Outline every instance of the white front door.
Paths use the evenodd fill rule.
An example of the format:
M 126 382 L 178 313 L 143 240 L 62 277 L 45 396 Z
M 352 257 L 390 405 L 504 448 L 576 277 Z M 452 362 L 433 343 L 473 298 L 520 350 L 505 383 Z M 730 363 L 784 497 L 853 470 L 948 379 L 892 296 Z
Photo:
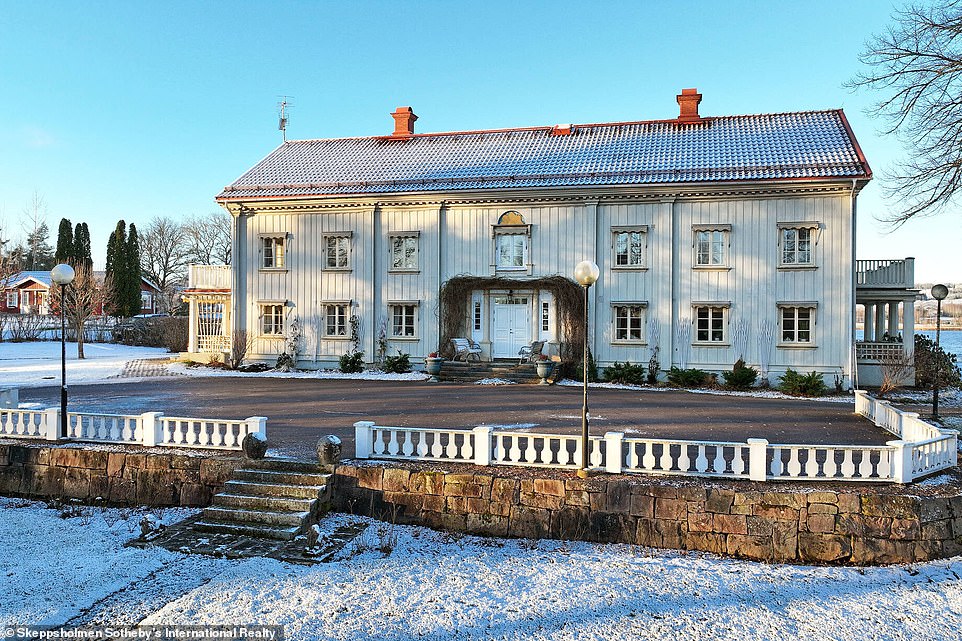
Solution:
M 499 296 L 494 298 L 494 304 L 492 308 L 492 324 L 493 328 L 492 345 L 492 354 L 494 358 L 516 358 L 522 347 L 529 344 L 531 331 L 529 296 Z

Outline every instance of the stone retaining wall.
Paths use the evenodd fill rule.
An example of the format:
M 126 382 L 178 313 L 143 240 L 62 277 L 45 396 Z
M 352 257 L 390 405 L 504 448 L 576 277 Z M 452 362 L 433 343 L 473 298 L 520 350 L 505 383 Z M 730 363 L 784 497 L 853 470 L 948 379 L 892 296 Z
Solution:
M 212 497 L 223 485 L 244 459 L 235 455 L 187 455 L 158 452 L 142 448 L 113 448 L 106 450 L 68 446 L 55 446 L 24 444 L 0 444 L 0 495 L 40 498 L 73 498 L 85 501 L 103 500 L 111 504 L 162 506 L 209 506 Z
M 386 520 L 482 535 L 619 542 L 664 548 L 698 550 L 764 561 L 846 564 L 883 564 L 944 558 L 962 553 L 962 475 L 957 470 L 949 483 L 930 487 L 834 483 L 809 486 L 762 483 L 691 482 L 653 477 L 605 475 L 583 480 L 561 470 L 528 470 L 457 465 L 443 466 L 397 462 L 386 463 L 348 462 L 334 471 L 333 509 Z

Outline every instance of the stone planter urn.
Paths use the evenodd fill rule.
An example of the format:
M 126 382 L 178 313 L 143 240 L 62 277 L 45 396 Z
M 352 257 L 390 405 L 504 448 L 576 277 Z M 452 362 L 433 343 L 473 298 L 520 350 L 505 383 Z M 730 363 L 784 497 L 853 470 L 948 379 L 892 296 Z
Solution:
M 438 376 L 440 373 L 445 359 L 441 357 L 432 357 L 430 356 L 425 358 L 425 370 L 431 377 L 430 382 L 438 382 Z
M 537 373 L 541 380 L 539 384 L 545 385 L 549 384 L 547 379 L 553 371 L 555 364 L 553 360 L 540 360 L 536 362 Z

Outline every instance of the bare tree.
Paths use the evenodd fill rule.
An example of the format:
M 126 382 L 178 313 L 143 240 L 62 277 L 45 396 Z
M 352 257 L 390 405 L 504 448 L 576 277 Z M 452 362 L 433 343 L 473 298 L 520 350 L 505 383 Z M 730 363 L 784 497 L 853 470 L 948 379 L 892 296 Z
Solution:
M 176 307 L 179 286 L 184 283 L 190 256 L 190 246 L 186 239 L 184 226 L 168 217 L 154 217 L 144 229 L 139 231 L 139 238 L 142 274 L 159 287 L 162 311 L 169 312 Z
M 226 211 L 218 211 L 206 215 L 189 217 L 183 226 L 184 231 L 189 243 L 190 262 L 201 264 L 231 264 L 231 236 L 232 218 Z
M 851 80 L 850 86 L 880 91 L 882 96 L 870 112 L 888 121 L 886 132 L 897 134 L 908 152 L 907 158 L 895 169 L 884 176 L 888 195 L 898 202 L 898 210 L 887 221 L 899 226 L 918 214 L 934 214 L 950 203 L 962 185 L 962 37 L 962 0 L 943 0 L 929 4 L 909 4 L 893 14 L 894 24 L 868 42 L 860 60 L 871 68 Z
M 914 369 L 914 354 L 910 353 L 906 354 L 902 349 L 895 351 L 887 352 L 882 355 L 879 361 L 881 380 L 879 387 L 879 396 L 883 397 L 905 385 L 907 381 L 914 382 L 910 376 Z
M 21 221 L 21 226 L 26 237 L 26 248 L 22 251 L 24 259 L 24 269 L 33 270 L 43 270 L 50 269 L 54 263 L 53 257 L 54 253 L 49 243 L 49 229 L 46 222 L 47 214 L 47 208 L 45 200 L 38 192 L 34 192 L 30 200 L 24 209 Z
M 77 342 L 77 359 L 84 359 L 85 325 L 88 319 L 101 310 L 109 287 L 97 279 L 89 266 L 81 264 L 75 268 L 75 277 L 71 284 L 65 287 L 53 287 L 51 294 L 52 303 L 59 309 L 62 304 Z M 63 291 L 63 299 L 60 298 Z

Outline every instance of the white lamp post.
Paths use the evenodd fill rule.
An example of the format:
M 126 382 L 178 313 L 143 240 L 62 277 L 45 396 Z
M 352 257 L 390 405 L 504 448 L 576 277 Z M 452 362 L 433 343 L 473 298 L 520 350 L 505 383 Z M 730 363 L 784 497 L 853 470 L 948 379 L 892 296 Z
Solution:
M 578 283 L 582 285 L 584 293 L 584 335 L 583 358 L 583 400 L 582 423 L 582 455 L 581 468 L 578 472 L 578 476 L 584 478 L 588 477 L 589 459 L 589 429 L 588 406 L 588 366 L 589 346 L 588 331 L 589 327 L 588 290 L 598 279 L 600 275 L 599 267 L 593 262 L 586 260 L 577 264 L 574 270 L 574 276 Z
M 948 288 L 943 284 L 937 284 L 932 287 L 931 292 L 932 296 L 937 300 L 936 331 L 935 345 L 937 353 L 940 345 L 940 333 L 941 309 L 942 301 L 948 296 Z M 936 358 L 936 369 L 933 384 L 933 418 L 939 419 L 939 397 L 940 379 L 942 374 L 940 361 Z
M 73 268 L 67 264 L 58 264 L 50 272 L 53 282 L 60 286 L 61 343 L 61 383 L 60 431 L 59 437 L 65 437 L 67 433 L 67 399 L 66 366 L 65 327 L 65 287 L 74 280 L 75 273 Z

